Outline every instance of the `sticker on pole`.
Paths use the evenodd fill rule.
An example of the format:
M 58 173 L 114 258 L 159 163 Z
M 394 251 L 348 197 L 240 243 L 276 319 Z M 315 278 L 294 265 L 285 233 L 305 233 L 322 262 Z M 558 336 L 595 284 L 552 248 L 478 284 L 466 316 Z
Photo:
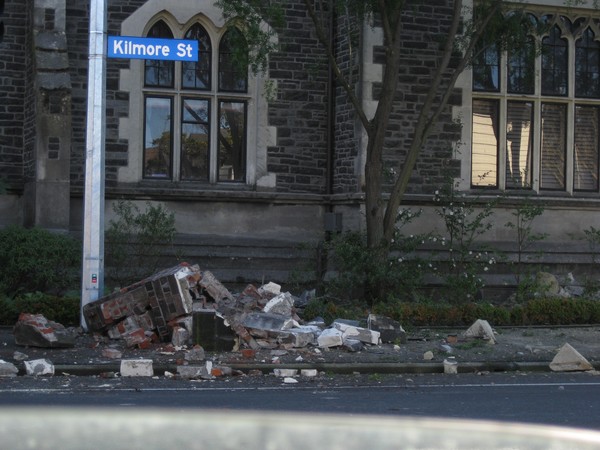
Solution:
M 166 60 L 196 62 L 198 61 L 198 41 L 192 40 L 163 39 L 121 36 L 108 36 L 108 49 L 107 56 L 111 58 L 136 59 Z
M 91 276 L 91 280 L 92 284 L 97 284 L 98 280 L 97 278 L 97 274 L 92 274 Z

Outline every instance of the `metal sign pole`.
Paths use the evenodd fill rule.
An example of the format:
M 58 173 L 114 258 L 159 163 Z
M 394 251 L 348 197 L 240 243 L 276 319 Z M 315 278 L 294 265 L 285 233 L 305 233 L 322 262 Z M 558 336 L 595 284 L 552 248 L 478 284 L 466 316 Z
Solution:
M 82 290 L 81 301 L 81 324 L 83 328 L 88 329 L 83 314 L 83 307 L 87 304 L 98 299 L 102 295 L 104 286 L 104 217 L 105 195 L 105 128 L 106 118 L 105 97 L 106 83 L 105 79 L 106 63 L 106 46 L 107 0 L 90 0 L 89 56 L 86 149 L 83 244 Z

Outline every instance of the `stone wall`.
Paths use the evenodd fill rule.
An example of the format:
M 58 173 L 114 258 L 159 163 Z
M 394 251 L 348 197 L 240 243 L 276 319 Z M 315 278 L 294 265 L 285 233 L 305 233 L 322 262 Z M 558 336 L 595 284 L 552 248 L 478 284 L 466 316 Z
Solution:
M 30 176 L 33 171 L 33 153 L 30 139 L 27 142 L 27 147 L 25 152 L 25 123 L 31 124 L 31 102 L 27 100 L 28 94 L 32 92 L 30 78 L 26 76 L 26 70 L 31 68 L 30 39 L 27 29 L 31 24 L 31 2 L 24 3 L 18 0 L 6 0 L 4 10 L 5 35 L 3 40 L 0 44 L 0 90 L 2 94 L 2 100 L 0 104 L 0 179 L 7 183 L 8 187 L 20 192 L 23 186 L 24 175 Z

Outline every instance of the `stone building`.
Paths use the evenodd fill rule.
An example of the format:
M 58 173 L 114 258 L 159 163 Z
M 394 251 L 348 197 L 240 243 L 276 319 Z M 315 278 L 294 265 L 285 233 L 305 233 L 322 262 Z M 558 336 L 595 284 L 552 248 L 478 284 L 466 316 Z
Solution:
M 199 41 L 200 63 L 109 59 L 106 78 L 106 221 L 111 219 L 113 201 L 127 198 L 143 207 L 149 200 L 175 213 L 180 252 L 193 262 L 215 266 L 224 281 L 267 278 L 282 281 L 298 261 L 297 244 L 318 245 L 329 231 L 361 228 L 366 136 L 341 88 L 335 86 L 324 52 L 315 35 L 301 0 L 286 0 L 286 30 L 276 30 L 281 50 L 271 56 L 268 74 L 241 74 L 231 63 L 230 41 L 236 29 L 227 26 L 212 0 L 166 2 L 162 0 L 110 0 L 108 7 L 108 35 L 195 39 Z M 450 173 L 461 192 L 478 204 L 501 194 L 492 230 L 484 238 L 509 252 L 514 250 L 514 230 L 504 226 L 527 193 L 544 202 L 544 219 L 536 222 L 536 231 L 548 234 L 541 248 L 549 264 L 562 264 L 567 271 L 590 258 L 582 231 L 598 224 L 599 191 L 600 59 L 600 15 L 591 8 L 568 9 L 553 0 L 530 5 L 532 19 L 552 24 L 542 40 L 547 51 L 528 58 L 491 54 L 461 75 L 450 103 L 417 162 L 404 204 L 423 209 L 422 221 L 411 223 L 407 230 L 444 230 L 433 199 Z M 19 224 L 80 233 L 83 221 L 88 53 L 89 2 L 64 0 L 6 0 L 2 17 L 6 29 L 0 48 L 0 179 L 5 188 L 0 198 L 0 226 Z M 398 170 L 423 95 L 451 9 L 445 0 L 417 4 L 406 24 L 403 66 L 386 147 L 388 170 Z M 344 16 L 327 17 L 341 66 L 353 79 L 366 112 L 374 111 L 382 71 L 381 31 L 376 24 L 365 24 L 359 37 L 348 34 Z M 276 86 L 274 99 L 264 94 L 271 85 Z

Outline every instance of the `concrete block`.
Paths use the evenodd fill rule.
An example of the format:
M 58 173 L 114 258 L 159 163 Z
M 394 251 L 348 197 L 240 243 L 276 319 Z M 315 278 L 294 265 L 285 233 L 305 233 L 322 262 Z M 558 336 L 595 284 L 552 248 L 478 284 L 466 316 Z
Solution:
M 206 365 L 183 365 L 181 366 L 177 366 L 177 375 L 182 378 L 187 379 L 211 379 L 214 377 L 211 375 L 212 369 L 210 366 L 210 372 Z
M 321 328 L 314 326 L 304 325 L 302 326 L 296 327 L 283 332 L 278 333 L 277 341 L 282 344 L 289 344 L 295 348 L 303 348 L 312 345 L 317 345 L 317 339 L 321 332 Z
M 35 314 L 21 313 L 18 320 L 13 329 L 14 340 L 17 345 L 26 346 L 48 348 L 69 348 L 75 346 L 75 336 L 71 333 L 61 324 L 47 320 L 42 314 Z
M 446 359 L 443 361 L 444 373 L 447 374 L 457 374 L 458 372 L 458 362 L 455 360 L 450 359 Z
M 258 288 L 258 291 L 261 296 L 269 295 L 274 296 L 279 295 L 281 292 L 281 287 L 280 285 L 273 282 L 270 282 Z
M 235 342 L 235 334 L 231 327 L 225 324 L 224 318 L 213 309 L 195 310 L 192 316 L 192 343 L 200 345 L 207 351 L 230 351 L 234 348 Z
M 38 376 L 50 375 L 50 376 L 54 375 L 55 371 L 54 365 L 50 361 L 46 359 L 35 359 L 37 360 L 25 361 L 24 363 L 27 375 Z
M 287 317 L 277 314 L 255 312 L 246 315 L 243 319 L 241 323 L 242 326 L 248 329 L 252 329 L 272 331 L 289 330 L 296 324 L 294 320 L 289 317 Z
M 495 333 L 490 325 L 487 320 L 477 319 L 471 326 L 468 330 L 463 333 L 463 337 L 480 338 L 490 341 L 492 343 L 496 343 Z
M 367 328 L 358 327 L 341 322 L 336 321 L 332 324 L 334 328 L 340 330 L 343 334 L 343 339 L 355 339 L 365 343 L 376 345 L 380 344 L 380 333 L 377 331 L 366 329 Z
M 277 377 L 292 377 L 297 375 L 299 370 L 295 369 L 274 369 L 273 372 Z
M 153 366 L 153 361 L 150 359 L 138 359 L 136 360 L 121 360 L 120 371 L 122 377 L 151 377 L 154 375 Z
M 180 347 L 184 346 L 188 344 L 190 340 L 190 333 L 184 328 L 179 326 L 175 326 L 177 327 L 173 328 L 171 343 L 176 347 Z
M 343 345 L 343 332 L 335 328 L 329 328 L 322 331 L 317 340 L 318 346 L 322 348 L 326 348 L 335 347 Z
M 264 306 L 263 311 L 266 313 L 276 314 L 281 315 L 287 317 L 292 317 L 292 312 L 294 304 L 294 300 L 292 296 L 289 292 L 285 292 L 280 294 L 268 301 L 268 303 Z
M 374 314 L 369 314 L 367 321 L 367 327 L 371 330 L 380 332 L 381 341 L 385 343 L 398 343 L 405 344 L 407 341 L 406 333 L 400 323 L 388 317 Z
M 583 356 L 574 348 L 570 344 L 566 343 L 560 349 L 553 359 L 549 366 L 551 370 L 556 372 L 575 371 L 585 371 L 594 370 L 594 368 L 584 356 Z
M 306 377 L 316 377 L 318 374 L 318 370 L 316 369 L 302 369 L 300 372 L 301 376 Z
M 13 364 L 9 362 L 0 359 L 0 378 L 11 377 L 15 377 L 18 373 L 18 368 Z

